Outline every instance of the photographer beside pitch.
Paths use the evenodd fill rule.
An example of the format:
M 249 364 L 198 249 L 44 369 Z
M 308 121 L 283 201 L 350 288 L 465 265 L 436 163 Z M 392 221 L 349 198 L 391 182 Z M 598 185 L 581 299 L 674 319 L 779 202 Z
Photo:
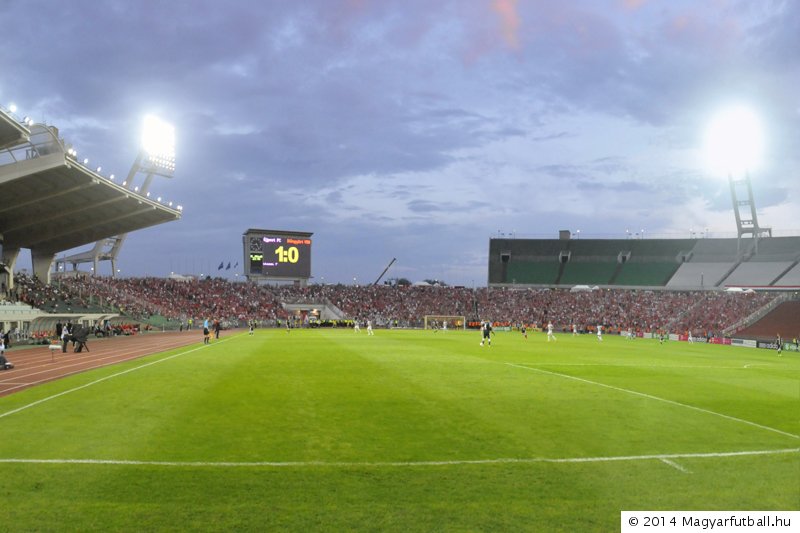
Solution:
M 0 369 L 5 370 L 14 368 L 13 363 L 9 362 L 6 358 L 4 354 L 6 346 L 2 334 L 0 334 Z

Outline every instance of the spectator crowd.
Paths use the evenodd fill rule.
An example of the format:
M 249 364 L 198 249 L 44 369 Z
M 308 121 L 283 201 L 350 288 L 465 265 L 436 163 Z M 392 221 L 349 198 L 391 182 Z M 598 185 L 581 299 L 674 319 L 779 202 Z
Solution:
M 64 277 L 54 285 L 43 285 L 34 278 L 17 275 L 14 292 L 18 300 L 49 311 L 93 304 L 137 320 L 144 320 L 157 315 L 186 324 L 209 317 L 229 323 L 244 325 L 253 320 L 264 323 L 285 321 L 294 316 L 282 304 L 309 304 L 309 309 L 323 304 L 341 311 L 342 318 L 372 321 L 376 326 L 421 327 L 425 315 L 462 316 L 468 321 L 489 320 L 499 324 L 539 327 L 551 321 L 557 329 L 569 331 L 574 323 L 580 330 L 589 331 L 602 324 L 607 331 L 666 331 L 684 333 L 691 331 L 695 336 L 721 333 L 723 329 L 748 316 L 778 296 L 773 293 L 729 293 L 722 291 L 660 291 L 611 289 L 577 292 L 561 289 L 476 288 L 428 286 L 346 285 L 311 285 L 304 287 L 281 285 L 261 285 L 210 278 L 182 280 L 155 278 Z

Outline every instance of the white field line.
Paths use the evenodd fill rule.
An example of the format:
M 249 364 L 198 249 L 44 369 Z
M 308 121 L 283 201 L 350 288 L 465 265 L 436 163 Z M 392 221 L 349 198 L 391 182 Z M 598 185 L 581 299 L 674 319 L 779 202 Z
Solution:
M 694 406 L 636 391 L 622 388 L 582 378 L 512 363 L 505 363 L 506 365 L 540 373 L 572 380 L 597 386 L 625 393 L 650 399 L 681 407 L 716 416 L 733 421 L 745 424 L 796 439 L 800 439 L 800 435 L 798 435 L 743 419 L 720 413 Z
M 759 364 L 748 364 L 743 366 L 739 366 L 683 365 L 629 364 L 590 363 L 558 363 L 538 362 L 534 362 L 538 366 L 575 367 L 614 367 L 637 368 L 675 369 L 710 369 L 714 370 L 723 369 L 746 369 L 757 366 L 775 367 L 767 363 Z M 510 364 L 517 364 L 523 366 L 532 362 L 525 362 L 523 363 L 507 363 Z
M 533 464 L 537 463 L 554 464 L 593 463 L 682 459 L 699 459 L 778 455 L 800 453 L 800 448 L 707 453 L 689 453 L 624 456 L 550 458 L 504 458 L 467 460 L 403 461 L 354 462 L 342 461 L 270 461 L 246 462 L 222 461 L 158 461 L 95 459 L 46 459 L 0 458 L 0 464 L 35 464 L 80 465 L 145 466 L 170 467 L 324 467 L 351 468 L 421 467 L 508 464 Z
M 676 469 L 684 473 L 691 473 L 690 471 L 679 464 L 669 459 L 665 458 L 661 458 L 660 460 L 671 467 Z
M 0 414 L 0 419 L 35 406 L 60 397 L 92 386 L 105 381 L 170 360 L 205 348 L 217 345 L 218 343 L 225 342 L 233 337 L 228 338 L 216 341 L 214 344 L 207 344 L 154 361 L 149 362 L 93 381 L 85 384 L 36 401 L 12 410 Z

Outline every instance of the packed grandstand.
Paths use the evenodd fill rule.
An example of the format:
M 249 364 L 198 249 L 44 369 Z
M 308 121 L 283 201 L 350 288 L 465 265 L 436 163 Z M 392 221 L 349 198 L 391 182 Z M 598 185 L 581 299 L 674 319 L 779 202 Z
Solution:
M 551 321 L 559 330 L 569 330 L 574 323 L 581 332 L 592 332 L 599 324 L 609 333 L 633 331 L 638 333 L 667 332 L 682 334 L 690 332 L 697 338 L 718 337 L 734 333 L 728 327 L 738 324 L 743 329 L 761 315 L 777 313 L 782 306 L 795 304 L 793 292 L 711 291 L 666 291 L 618 289 L 604 289 L 580 291 L 544 288 L 473 288 L 439 286 L 341 285 L 310 285 L 306 287 L 252 284 L 221 279 L 114 278 L 84 275 L 60 277 L 54 284 L 46 285 L 27 275 L 17 274 L 13 291 L 7 293 L 7 298 L 56 314 L 111 313 L 118 315 L 114 323 L 139 323 L 149 327 L 183 328 L 208 318 L 218 320 L 232 327 L 243 326 L 252 319 L 264 326 L 275 326 L 292 319 L 293 325 L 346 326 L 353 320 L 369 320 L 382 327 L 422 327 L 425 315 L 464 316 L 469 324 L 486 318 L 501 326 L 538 328 Z M 780 332 L 768 328 L 760 337 L 769 338 L 778 333 L 789 339 L 797 337 L 796 322 L 789 321 Z M 318 309 L 328 307 L 329 315 L 320 317 Z

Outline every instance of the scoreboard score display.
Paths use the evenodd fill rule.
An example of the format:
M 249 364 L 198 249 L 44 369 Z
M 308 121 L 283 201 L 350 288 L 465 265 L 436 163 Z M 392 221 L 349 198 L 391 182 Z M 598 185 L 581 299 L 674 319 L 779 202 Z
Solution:
M 256 230 L 250 229 L 244 235 L 246 275 L 256 277 L 262 277 L 286 279 L 307 279 L 311 277 L 311 233 L 288 231 L 266 230 Z

